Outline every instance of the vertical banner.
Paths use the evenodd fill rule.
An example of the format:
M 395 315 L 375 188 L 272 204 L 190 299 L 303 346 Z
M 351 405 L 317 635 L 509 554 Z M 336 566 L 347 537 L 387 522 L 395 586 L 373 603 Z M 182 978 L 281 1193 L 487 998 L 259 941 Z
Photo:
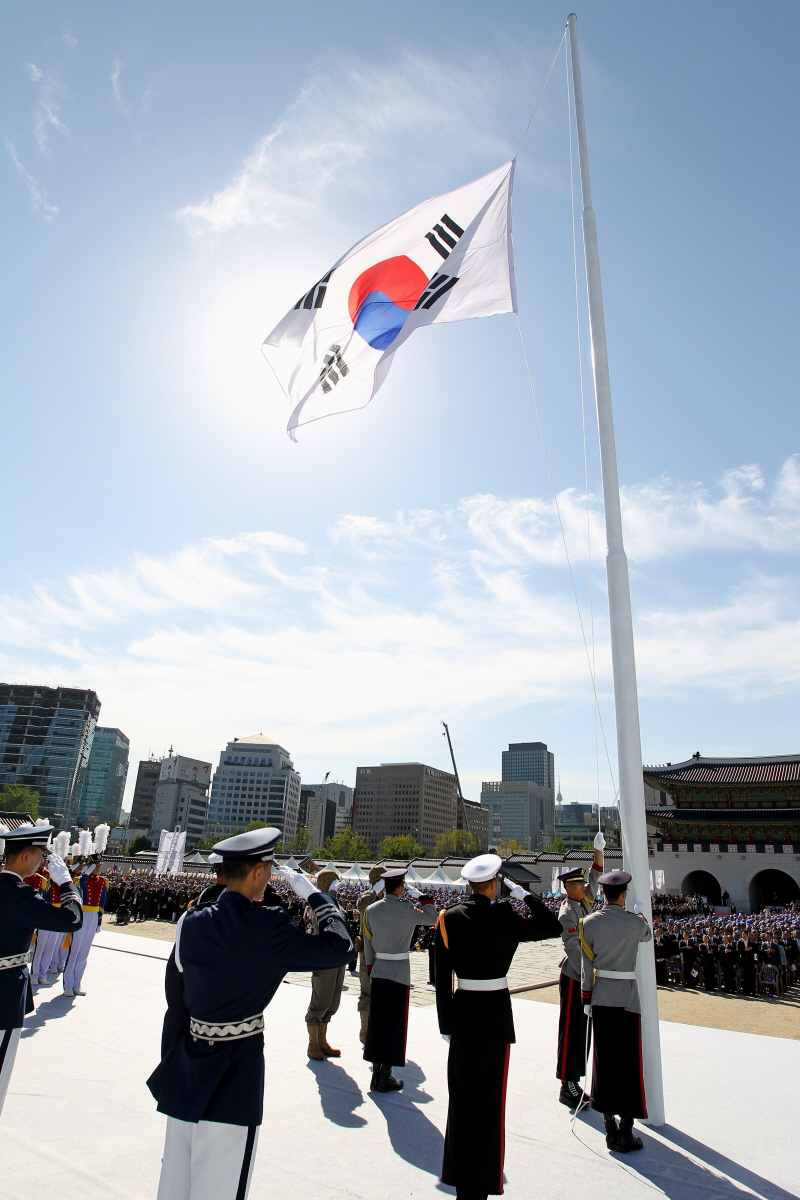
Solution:
M 166 873 L 177 874 L 183 870 L 186 839 L 186 832 L 171 832 L 161 829 L 155 870 L 159 873 Z

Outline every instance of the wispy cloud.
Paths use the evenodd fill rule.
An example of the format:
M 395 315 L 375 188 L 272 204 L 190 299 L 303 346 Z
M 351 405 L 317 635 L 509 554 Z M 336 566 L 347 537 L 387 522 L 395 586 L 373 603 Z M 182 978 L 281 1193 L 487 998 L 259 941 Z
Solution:
M 5 143 L 14 164 L 26 186 L 30 197 L 33 211 L 45 221 L 51 221 L 59 214 L 59 209 L 47 199 L 45 188 L 26 169 L 18 158 L 14 145 L 6 138 Z
M 280 722 L 281 735 L 301 743 L 313 727 L 315 744 L 359 754 L 430 728 L 442 712 L 485 718 L 536 702 L 563 703 L 588 695 L 587 667 L 580 631 L 555 564 L 552 512 L 539 498 L 510 502 L 478 495 L 444 512 L 424 512 L 385 523 L 369 516 L 344 516 L 335 524 L 329 543 L 314 548 L 270 530 L 199 542 L 164 558 L 138 554 L 126 567 L 77 575 L 60 584 L 39 584 L 31 594 L 0 600 L 0 637 L 12 677 L 81 682 L 96 687 L 144 739 L 182 734 L 186 744 L 216 745 L 223 733 Z M 639 672 L 643 694 L 675 694 L 688 686 L 731 699 L 796 691 L 800 664 L 800 625 L 791 557 L 797 555 L 797 463 L 791 459 L 770 491 L 752 467 L 726 475 L 716 491 L 659 482 L 631 490 L 625 505 L 641 555 L 680 561 L 694 547 L 723 552 L 751 545 L 788 558 L 778 569 L 729 584 L 712 604 L 645 605 L 636 613 Z M 608 647 L 603 622 L 598 627 L 597 662 L 601 689 L 611 684 Z
M 490 57 L 444 62 L 408 49 L 383 68 L 356 61 L 333 63 L 328 59 L 316 63 L 309 81 L 270 132 L 260 139 L 229 182 L 205 200 L 186 205 L 176 213 L 193 237 L 228 233 L 238 228 L 261 225 L 280 226 L 302 219 L 318 209 L 324 194 L 335 184 L 359 190 L 359 163 L 393 160 L 395 176 L 401 159 L 406 164 L 416 145 L 428 150 L 433 143 L 442 166 L 460 160 L 466 151 L 472 156 L 486 155 L 499 162 L 510 148 L 499 134 L 498 110 L 507 95 L 508 64 Z
M 70 132 L 60 115 L 60 108 L 68 94 L 67 90 L 54 73 L 43 70 L 32 63 L 27 63 L 26 69 L 38 92 L 37 102 L 34 111 L 34 135 L 40 152 L 50 154 L 50 139 L 54 132 L 71 140 Z

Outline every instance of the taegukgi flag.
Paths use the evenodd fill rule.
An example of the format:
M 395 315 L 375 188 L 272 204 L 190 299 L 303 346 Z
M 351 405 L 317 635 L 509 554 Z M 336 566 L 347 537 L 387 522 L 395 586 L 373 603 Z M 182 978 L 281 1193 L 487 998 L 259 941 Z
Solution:
M 365 407 L 386 379 L 396 349 L 420 326 L 517 311 L 511 236 L 511 203 L 514 162 L 510 162 L 491 173 L 448 194 L 425 201 L 358 242 L 300 299 L 264 342 L 263 352 L 294 408 L 286 430 L 295 441 L 297 427 L 337 413 Z

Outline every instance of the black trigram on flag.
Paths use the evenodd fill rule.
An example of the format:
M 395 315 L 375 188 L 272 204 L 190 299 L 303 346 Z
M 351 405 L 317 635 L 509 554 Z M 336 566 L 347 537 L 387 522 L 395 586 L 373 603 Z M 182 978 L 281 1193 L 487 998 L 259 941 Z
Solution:
M 426 287 L 416 304 L 414 309 L 430 309 L 438 299 L 451 289 L 458 281 L 458 277 L 451 277 L 445 274 L 435 274 Z
M 333 272 L 333 268 L 319 281 L 295 304 L 294 309 L 297 310 L 302 308 L 308 310 L 321 308 L 323 303 L 329 281 Z
M 342 346 L 335 344 L 330 346 L 323 359 L 324 366 L 320 371 L 321 388 L 323 392 L 330 392 L 340 379 L 348 374 L 349 370 L 340 353 Z
M 450 252 L 457 245 L 457 240 L 463 236 L 464 230 L 445 213 L 440 219 L 440 223 L 433 224 L 433 232 L 426 233 L 425 237 L 436 251 L 445 259 L 449 256 Z

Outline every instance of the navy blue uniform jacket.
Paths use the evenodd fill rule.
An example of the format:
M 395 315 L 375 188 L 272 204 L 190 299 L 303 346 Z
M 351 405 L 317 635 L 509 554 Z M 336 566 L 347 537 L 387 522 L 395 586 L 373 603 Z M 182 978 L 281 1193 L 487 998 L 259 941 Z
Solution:
M 22 954 L 29 950 L 34 931 L 38 929 L 62 932 L 73 932 L 80 928 L 83 919 L 79 895 L 73 885 L 63 885 L 61 908 L 50 905 L 32 886 L 23 883 L 18 875 L 10 871 L 1 871 L 0 876 L 0 958 Z M 22 1027 L 25 1013 L 33 1011 L 32 991 L 27 967 L 0 969 L 0 1029 L 13 1029 Z M 69 902 L 70 889 L 75 897 L 75 901 Z
M 352 943 L 334 933 L 306 934 L 296 929 L 284 909 L 258 907 L 238 892 L 224 891 L 217 903 L 186 913 L 181 929 L 179 954 L 183 971 L 183 1001 L 193 1019 L 215 1023 L 238 1022 L 263 1012 L 288 971 L 322 970 L 345 965 L 353 955 Z M 188 1123 L 204 1120 L 247 1126 L 262 1124 L 264 1079 L 264 1043 L 262 1034 L 227 1043 L 195 1041 L 188 1031 L 170 1046 L 147 1084 L 161 1112 Z M 316 895 L 308 903 L 322 903 L 330 910 L 327 896 Z

